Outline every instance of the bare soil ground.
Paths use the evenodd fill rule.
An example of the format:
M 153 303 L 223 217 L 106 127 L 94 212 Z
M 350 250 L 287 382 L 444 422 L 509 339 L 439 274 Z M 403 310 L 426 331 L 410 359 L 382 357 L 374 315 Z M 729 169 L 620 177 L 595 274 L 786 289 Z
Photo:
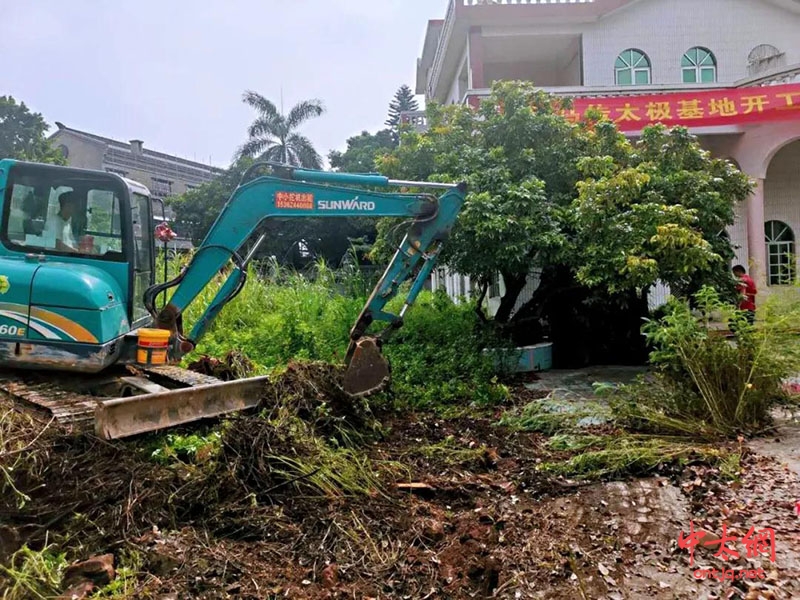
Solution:
M 0 564 L 25 542 L 36 549 L 53 540 L 69 550 L 70 561 L 108 553 L 134 567 L 125 589 L 130 598 L 612 598 L 800 598 L 800 518 L 793 512 L 800 495 L 800 476 L 788 466 L 796 446 L 781 453 L 782 442 L 758 440 L 753 451 L 743 444 L 739 482 L 725 485 L 718 470 L 702 463 L 668 464 L 659 472 L 619 481 L 584 482 L 546 474 L 536 468 L 543 462 L 563 461 L 576 452 L 552 450 L 542 434 L 515 431 L 496 425 L 499 413 L 447 419 L 429 413 L 379 414 L 383 432 L 364 444 L 370 464 L 381 475 L 364 493 L 322 494 L 303 484 L 309 479 L 276 479 L 275 466 L 262 457 L 273 454 L 292 455 L 291 440 L 271 431 L 263 415 L 244 417 L 232 423 L 218 468 L 209 463 L 159 465 L 131 442 L 111 444 L 50 429 L 40 436 L 30 425 L 24 430 L 27 451 L 37 449 L 37 463 L 14 475 L 15 487 L 30 497 L 23 507 L 8 490 L 0 498 Z M 745 536 L 750 527 L 775 529 L 775 562 L 766 554 L 748 558 L 741 541 L 735 546 L 742 556 L 727 562 L 713 555 L 720 545 L 696 548 L 691 566 L 689 550 L 678 546 L 679 535 L 690 531 L 690 524 L 711 533 Z M 692 575 L 697 568 L 764 569 L 764 579 L 731 581 L 699 580 Z M 516 384 L 515 402 L 523 403 L 547 391 Z M 788 423 L 779 431 L 780 439 L 797 441 L 797 428 Z M 317 430 L 335 436 L 336 419 L 327 419 Z M 587 428 L 587 433 L 616 434 L 610 426 Z M 294 407 L 307 418 L 315 412 L 311 403 Z M 310 390 L 304 388 L 292 398 L 307 397 Z

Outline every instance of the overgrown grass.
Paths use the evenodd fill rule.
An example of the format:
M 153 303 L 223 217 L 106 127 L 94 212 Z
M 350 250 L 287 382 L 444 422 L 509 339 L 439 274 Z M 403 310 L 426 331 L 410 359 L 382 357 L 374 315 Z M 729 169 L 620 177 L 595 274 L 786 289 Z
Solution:
M 279 369 L 293 359 L 342 363 L 347 349 L 350 330 L 367 301 L 372 282 L 356 269 L 334 271 L 322 263 L 303 273 L 281 268 L 273 263 L 258 269 L 251 266 L 247 283 L 239 295 L 223 309 L 194 352 L 185 358 L 185 365 L 205 354 L 221 359 L 234 348 L 253 361 L 257 375 Z M 482 351 L 487 346 L 498 347 L 504 344 L 491 335 L 476 316 L 472 303 L 455 304 L 444 292 L 423 291 L 406 314 L 404 325 L 393 333 L 384 346 L 384 352 L 392 367 L 392 397 L 400 406 L 445 408 L 450 405 L 491 404 L 506 398 L 509 391 L 496 380 L 500 370 Z M 187 329 L 197 320 L 224 280 L 219 276 L 187 309 L 184 321 Z M 407 283 L 385 309 L 397 315 L 404 302 Z M 377 322 L 369 331 L 378 333 L 384 325 Z
M 58 550 L 56 546 L 49 544 L 45 544 L 44 548 L 38 551 L 30 548 L 26 545 L 19 549 L 10 559 L 7 566 L 0 564 L 0 587 L 3 591 L 3 600 L 18 600 L 39 599 L 43 600 L 56 597 L 60 593 L 63 573 L 68 565 L 65 553 Z
M 573 401 L 561 398 L 557 394 L 552 394 L 546 398 L 528 403 L 521 410 L 505 412 L 498 423 L 501 425 L 532 432 L 538 432 L 547 435 L 554 435 L 560 433 L 580 431 L 584 427 L 603 424 L 612 417 L 608 407 L 599 403 L 586 401 Z
M 454 436 L 450 435 L 443 440 L 435 444 L 431 444 L 413 448 L 404 453 L 405 456 L 421 456 L 427 459 L 439 461 L 447 465 L 461 465 L 483 460 L 487 455 L 488 450 L 485 445 L 481 445 L 473 447 L 467 447 L 457 442 Z
M 0 564 L 0 588 L 2 600 L 49 600 L 60 596 L 63 591 L 63 576 L 70 563 L 67 553 L 59 549 L 56 544 L 46 544 L 42 549 L 35 550 L 25 545 L 14 553 L 6 566 Z M 117 554 L 118 560 L 115 570 L 115 578 L 104 586 L 93 590 L 86 598 L 90 600 L 109 599 L 131 599 L 139 597 L 137 579 L 143 568 L 144 560 L 139 551 L 126 549 Z
M 222 359 L 232 349 L 238 349 L 255 363 L 257 371 L 261 373 L 286 364 L 293 358 L 334 362 L 342 362 L 347 348 L 349 332 L 363 305 L 365 298 L 351 296 L 344 292 L 354 287 L 352 283 L 346 283 L 323 264 L 318 264 L 314 273 L 306 274 L 281 269 L 274 265 L 261 271 L 251 266 L 247 282 L 240 294 L 223 309 L 206 335 L 202 338 L 196 352 L 186 357 L 188 362 L 204 353 Z M 185 321 L 193 325 L 212 300 L 223 279 L 219 279 L 205 289 L 186 311 Z

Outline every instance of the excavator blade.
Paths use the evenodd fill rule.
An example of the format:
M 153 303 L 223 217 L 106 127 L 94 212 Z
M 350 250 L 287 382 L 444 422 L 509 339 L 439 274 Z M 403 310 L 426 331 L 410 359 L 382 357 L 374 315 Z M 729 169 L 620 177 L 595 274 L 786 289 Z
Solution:
M 380 391 L 390 382 L 390 365 L 383 355 L 376 341 L 370 337 L 365 337 L 352 344 L 348 352 L 348 359 L 343 384 L 344 391 L 350 395 L 356 397 L 367 396 Z
M 179 389 L 134 396 L 98 401 L 95 411 L 95 431 L 98 436 L 108 440 L 126 437 L 146 432 L 158 430 L 206 418 L 211 418 L 257 406 L 268 380 L 267 376 L 214 383 Z

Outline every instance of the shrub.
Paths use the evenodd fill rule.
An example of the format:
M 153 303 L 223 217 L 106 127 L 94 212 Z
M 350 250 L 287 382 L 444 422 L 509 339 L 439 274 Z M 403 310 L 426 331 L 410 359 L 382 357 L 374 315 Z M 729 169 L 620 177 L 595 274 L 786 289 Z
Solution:
M 404 325 L 392 335 L 384 350 L 392 366 L 393 390 L 413 407 L 432 407 L 463 402 L 475 402 L 479 404 L 491 404 L 506 398 L 506 389 L 497 383 L 496 377 L 500 372 L 492 358 L 482 352 L 485 347 L 501 347 L 506 344 L 495 337 L 477 317 L 473 301 L 455 304 L 443 290 L 435 292 L 423 291 L 406 315 Z M 401 298 L 392 304 L 403 302 Z
M 704 286 L 695 296 L 696 310 L 692 310 L 688 302 L 671 299 L 661 319 L 648 322 L 642 329 L 653 348 L 649 361 L 657 368 L 654 377 L 612 392 L 612 404 L 616 412 L 628 426 L 712 437 L 731 437 L 742 433 L 751 434 L 761 431 L 769 424 L 771 407 L 783 395 L 782 382 L 797 366 L 797 336 L 792 331 L 792 321 L 796 322 L 796 306 L 778 308 L 777 304 L 768 303 L 762 312 L 763 319 L 751 326 L 735 307 L 723 303 L 713 289 Z

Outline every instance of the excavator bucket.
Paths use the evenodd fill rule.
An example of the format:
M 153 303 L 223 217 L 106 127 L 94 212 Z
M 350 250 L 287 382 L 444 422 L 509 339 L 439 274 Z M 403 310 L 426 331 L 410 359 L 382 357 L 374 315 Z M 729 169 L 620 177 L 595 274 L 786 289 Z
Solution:
M 380 391 L 390 382 L 390 367 L 375 339 L 370 337 L 365 337 L 354 343 L 348 353 L 348 360 L 343 383 L 343 388 L 345 392 L 354 397 L 363 397 Z

